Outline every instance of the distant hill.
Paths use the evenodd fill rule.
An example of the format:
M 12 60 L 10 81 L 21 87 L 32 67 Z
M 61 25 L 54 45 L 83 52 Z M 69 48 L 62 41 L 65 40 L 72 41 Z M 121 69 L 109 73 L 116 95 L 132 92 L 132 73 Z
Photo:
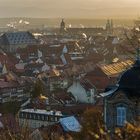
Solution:
M 14 17 L 16 18 L 0 18 L 0 28 L 4 28 L 10 26 L 9 24 L 19 25 L 23 27 L 25 26 L 36 27 L 59 27 L 61 20 L 61 18 L 32 18 L 16 17 L 18 18 Z M 71 26 L 72 27 L 91 27 L 104 26 L 106 24 L 106 20 L 108 19 L 103 18 L 105 19 L 75 19 L 77 18 L 73 19 L 67 18 L 66 20 L 65 18 L 66 25 L 67 27 Z M 118 25 L 133 26 L 133 20 L 131 19 L 115 19 L 114 21 L 113 19 L 114 25 Z

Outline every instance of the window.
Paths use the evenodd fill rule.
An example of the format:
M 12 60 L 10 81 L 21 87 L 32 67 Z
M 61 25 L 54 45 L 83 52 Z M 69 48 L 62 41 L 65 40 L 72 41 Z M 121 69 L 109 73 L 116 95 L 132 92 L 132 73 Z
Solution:
M 87 91 L 87 97 L 90 97 L 91 95 L 90 91 Z
M 26 119 L 29 119 L 29 113 L 26 112 Z
M 56 121 L 54 119 L 54 116 L 50 116 L 50 121 L 52 122 Z
M 33 114 L 29 113 L 29 119 L 32 119 L 32 115 Z
M 25 113 L 25 118 L 28 119 L 28 115 L 29 114 Z
M 36 114 L 33 114 L 33 119 L 36 120 Z
M 120 126 L 124 126 L 124 124 L 126 120 L 126 108 L 124 107 L 117 107 L 117 125 Z
M 22 116 L 24 118 L 26 118 L 25 113 L 23 111 Z
M 46 117 L 45 115 L 45 121 L 48 121 L 49 120 L 47 115 Z
M 38 120 L 40 120 L 40 115 L 38 113 L 37 117 L 38 115 Z
M 44 120 L 44 115 L 41 115 L 41 118 L 43 122 Z
M 24 113 L 20 113 L 20 118 L 24 118 Z
M 58 117 L 55 117 L 55 122 L 59 121 L 58 120 Z

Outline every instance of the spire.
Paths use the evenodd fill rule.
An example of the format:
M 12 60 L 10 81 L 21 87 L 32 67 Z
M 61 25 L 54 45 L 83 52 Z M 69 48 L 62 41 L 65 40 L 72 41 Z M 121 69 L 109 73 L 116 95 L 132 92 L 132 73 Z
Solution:
M 110 22 L 111 30 L 112 35 L 113 33 L 114 24 L 113 26 L 113 20 L 111 18 Z
M 107 19 L 106 26 L 106 28 L 107 36 L 113 35 L 113 20 L 111 19 Z
M 65 28 L 65 24 L 64 19 L 62 19 L 61 24 L 61 29 L 62 27 Z
M 65 23 L 63 18 L 60 25 L 60 30 L 61 34 L 63 32 L 65 32 Z
M 110 21 L 111 20 L 107 19 L 106 28 L 107 36 L 111 35 L 110 34 L 110 29 L 111 29 L 110 25 Z
M 106 29 L 110 28 L 110 20 L 108 19 L 107 18 Z

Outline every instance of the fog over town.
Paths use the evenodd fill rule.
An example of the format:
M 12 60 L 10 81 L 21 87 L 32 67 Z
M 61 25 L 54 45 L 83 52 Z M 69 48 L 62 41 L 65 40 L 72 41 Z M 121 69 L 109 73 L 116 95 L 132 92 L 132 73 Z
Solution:
M 140 14 L 140 0 L 0 0 L 0 140 L 140 140 Z
M 57 17 L 84 18 L 98 18 L 114 16 L 115 17 L 126 18 L 130 18 L 135 17 L 139 14 L 140 2 L 139 0 L 0 0 L 0 16 L 3 17 L 16 17 L 20 16 L 21 17 L 51 17 L 55 18 Z

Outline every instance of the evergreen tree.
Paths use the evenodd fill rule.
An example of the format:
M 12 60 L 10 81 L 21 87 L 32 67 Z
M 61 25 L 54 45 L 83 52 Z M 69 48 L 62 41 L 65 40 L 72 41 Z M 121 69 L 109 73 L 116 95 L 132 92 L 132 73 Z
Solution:
M 39 97 L 39 96 L 44 94 L 44 90 L 43 83 L 42 84 L 41 80 L 40 80 L 36 81 L 36 82 L 32 91 L 31 92 L 31 97 L 34 98 Z

